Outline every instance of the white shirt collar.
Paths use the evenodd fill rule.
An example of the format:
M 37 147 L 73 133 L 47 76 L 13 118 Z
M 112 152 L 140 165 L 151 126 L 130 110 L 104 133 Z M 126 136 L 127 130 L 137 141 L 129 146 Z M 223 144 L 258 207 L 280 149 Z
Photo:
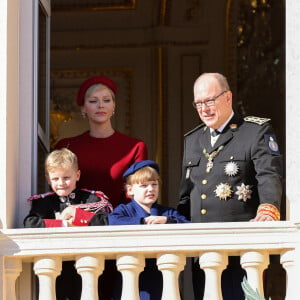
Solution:
M 221 133 L 227 125 L 232 118 L 234 114 L 234 112 L 232 111 L 229 117 L 224 124 L 220 126 L 217 130 Z M 210 128 L 210 132 L 214 131 L 214 129 Z

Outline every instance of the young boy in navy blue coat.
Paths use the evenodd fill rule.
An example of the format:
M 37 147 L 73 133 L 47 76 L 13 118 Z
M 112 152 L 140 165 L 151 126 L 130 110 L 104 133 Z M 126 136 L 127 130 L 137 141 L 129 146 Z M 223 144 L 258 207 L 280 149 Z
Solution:
M 154 224 L 179 223 L 185 223 L 189 222 L 186 218 L 178 213 L 175 209 L 157 204 L 157 200 L 159 195 L 159 182 L 160 184 L 159 168 L 158 164 L 151 160 L 145 160 L 134 163 L 123 175 L 126 180 L 126 190 L 128 195 L 132 198 L 130 203 L 117 206 L 113 212 L 109 216 L 109 224 L 114 225 Z M 155 259 L 146 259 L 146 265 L 145 269 L 140 275 L 139 281 L 140 297 L 141 300 L 160 300 L 162 295 L 162 285 L 163 285 L 161 272 L 157 268 Z M 119 295 L 114 298 L 115 299 L 119 299 Z

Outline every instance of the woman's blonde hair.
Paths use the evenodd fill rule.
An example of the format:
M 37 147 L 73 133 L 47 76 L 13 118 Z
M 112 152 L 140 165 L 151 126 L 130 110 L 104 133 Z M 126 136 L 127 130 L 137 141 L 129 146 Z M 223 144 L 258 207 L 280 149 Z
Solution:
M 110 91 L 113 101 L 115 102 L 115 95 L 113 91 L 108 86 L 101 83 L 96 83 L 98 84 L 91 85 L 86 91 L 84 96 L 84 100 L 90 96 L 93 92 L 106 88 Z
M 48 155 L 45 161 L 45 168 L 46 174 L 47 174 L 53 170 L 59 168 L 64 169 L 73 168 L 76 172 L 78 169 L 78 162 L 77 157 L 73 152 L 66 148 L 63 148 L 59 150 L 55 150 L 48 154 Z

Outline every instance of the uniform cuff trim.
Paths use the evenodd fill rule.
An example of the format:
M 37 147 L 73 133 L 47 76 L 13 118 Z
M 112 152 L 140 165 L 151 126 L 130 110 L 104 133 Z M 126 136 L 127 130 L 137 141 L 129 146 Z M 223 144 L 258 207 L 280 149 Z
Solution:
M 273 220 L 278 221 L 280 220 L 280 213 L 278 209 L 274 206 L 270 204 L 260 204 L 257 211 L 257 215 L 267 215 L 271 217 L 272 217 Z

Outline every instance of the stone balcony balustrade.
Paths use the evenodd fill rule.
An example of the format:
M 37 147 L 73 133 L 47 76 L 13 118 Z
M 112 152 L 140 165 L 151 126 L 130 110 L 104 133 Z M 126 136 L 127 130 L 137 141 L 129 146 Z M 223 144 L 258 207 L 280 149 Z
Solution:
M 33 291 L 28 275 L 33 272 L 37 275 L 39 284 L 39 294 L 35 297 L 40 300 L 55 300 L 55 279 L 61 273 L 62 260 L 74 260 L 77 271 L 82 277 L 82 300 L 98 299 L 97 289 L 98 277 L 103 271 L 105 259 L 116 259 L 117 266 L 122 275 L 123 281 L 122 300 L 138 300 L 138 274 L 143 270 L 146 258 L 156 258 L 158 267 L 163 276 L 163 300 L 180 300 L 178 278 L 180 273 L 184 268 L 187 257 L 199 257 L 199 262 L 206 275 L 205 291 L 204 300 L 221 300 L 221 273 L 226 268 L 229 256 L 240 256 L 241 266 L 246 270 L 248 281 L 252 287 L 263 294 L 262 273 L 269 263 L 269 256 L 274 254 L 279 255 L 282 266 L 285 270 L 287 279 L 286 300 L 297 300 L 297 288 L 300 271 L 300 224 L 287 221 L 278 222 L 249 222 L 227 223 L 146 225 L 57 228 L 25 229 L 9 229 L 1 230 L 0 239 L 1 270 L 0 275 L 1 289 L 0 300 L 32 299 Z

